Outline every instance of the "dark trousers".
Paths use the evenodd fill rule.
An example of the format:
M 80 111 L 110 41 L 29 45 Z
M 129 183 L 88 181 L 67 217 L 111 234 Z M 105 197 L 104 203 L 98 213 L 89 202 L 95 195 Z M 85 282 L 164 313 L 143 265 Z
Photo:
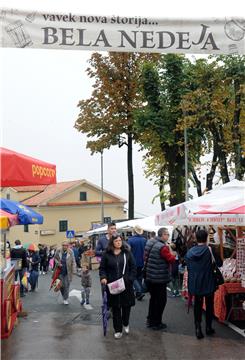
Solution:
M 47 260 L 45 259 L 41 259 L 40 266 L 40 271 L 47 272 Z
M 150 294 L 150 299 L 149 303 L 148 316 L 147 318 L 149 325 L 153 326 L 157 326 L 161 324 L 162 320 L 163 311 L 164 311 L 166 305 L 167 299 L 166 283 L 164 284 L 159 284 L 155 283 L 147 282 L 148 289 Z
M 129 322 L 130 313 L 131 307 L 112 307 L 113 321 L 113 325 L 115 332 L 122 332 L 122 327 L 124 326 L 128 326 Z
M 206 327 L 209 328 L 211 327 L 213 318 L 214 306 L 214 293 L 211 293 L 211 294 L 204 296 L 201 296 L 195 295 L 194 306 L 194 316 L 195 324 L 200 323 L 201 323 L 202 319 L 203 304 L 203 300 L 205 296 L 206 311 Z

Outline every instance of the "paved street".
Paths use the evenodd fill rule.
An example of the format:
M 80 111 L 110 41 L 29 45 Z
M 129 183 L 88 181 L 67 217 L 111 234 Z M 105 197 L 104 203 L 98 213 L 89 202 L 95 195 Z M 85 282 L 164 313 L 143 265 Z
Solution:
M 49 275 L 43 275 L 39 277 L 39 284 L 38 291 L 34 293 L 28 293 L 24 300 L 24 310 L 28 312 L 28 318 L 19 318 L 19 324 L 14 330 L 10 338 L 2 341 L 2 360 L 15 360 L 19 359 L 32 360 L 45 359 L 49 360 L 64 359 L 89 359 L 93 360 L 100 359 L 135 359 L 157 359 L 166 360 L 179 359 L 183 360 L 200 359 L 220 359 L 224 360 L 233 359 L 244 359 L 245 349 L 245 342 L 243 337 L 224 325 L 215 322 L 216 335 L 212 338 L 206 337 L 199 342 L 194 335 L 192 310 L 188 315 L 185 302 L 179 298 L 168 298 L 168 302 L 163 319 L 168 325 L 167 331 L 163 332 L 152 331 L 145 327 L 145 320 L 147 311 L 148 299 L 148 294 L 142 302 L 138 302 L 132 311 L 131 322 L 131 333 L 119 340 L 114 340 L 111 320 L 109 327 L 108 335 L 104 337 L 102 331 L 100 309 L 101 309 L 100 288 L 97 271 L 92 271 L 93 284 L 91 295 L 91 304 L 93 308 L 89 310 L 81 306 L 79 300 L 80 278 L 75 276 L 71 288 L 70 306 L 63 305 L 61 296 L 52 291 L 48 291 L 51 279 Z

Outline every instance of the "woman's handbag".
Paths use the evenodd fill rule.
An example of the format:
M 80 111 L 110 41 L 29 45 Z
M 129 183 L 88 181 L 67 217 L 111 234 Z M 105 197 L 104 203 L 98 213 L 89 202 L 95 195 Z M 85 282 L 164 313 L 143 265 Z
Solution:
M 110 294 L 115 295 L 122 293 L 125 289 L 125 283 L 123 277 L 123 276 L 122 277 L 115 281 L 107 284 L 107 285 L 109 289 Z M 124 252 L 124 265 L 122 275 L 123 275 L 124 275 L 126 266 L 126 256 Z
M 218 289 L 219 286 L 223 284 L 224 284 L 224 279 L 222 274 L 218 266 L 217 265 L 211 249 L 209 246 L 210 254 L 211 252 L 212 262 L 212 268 L 214 277 L 215 285 L 215 289 Z
M 220 285 L 224 284 L 224 279 L 222 274 L 219 268 L 216 264 L 217 263 L 213 263 L 213 271 L 215 282 L 215 287 L 217 290 Z

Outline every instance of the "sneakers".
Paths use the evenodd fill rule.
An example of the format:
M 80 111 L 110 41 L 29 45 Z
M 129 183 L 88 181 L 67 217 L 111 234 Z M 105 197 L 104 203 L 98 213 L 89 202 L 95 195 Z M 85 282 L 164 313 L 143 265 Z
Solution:
M 64 300 L 63 304 L 64 302 L 64 305 L 69 305 L 69 301 L 68 300 Z
M 120 339 L 122 336 L 122 332 L 118 332 L 114 334 L 114 338 L 116 339 Z
M 144 299 L 145 294 L 141 294 L 137 296 L 136 295 L 136 299 L 139 301 L 142 301 L 143 297 Z
M 82 305 L 86 304 L 85 303 L 85 300 L 81 300 L 80 303 Z
M 124 326 L 125 335 L 126 333 L 128 336 L 129 332 L 129 324 L 128 326 Z

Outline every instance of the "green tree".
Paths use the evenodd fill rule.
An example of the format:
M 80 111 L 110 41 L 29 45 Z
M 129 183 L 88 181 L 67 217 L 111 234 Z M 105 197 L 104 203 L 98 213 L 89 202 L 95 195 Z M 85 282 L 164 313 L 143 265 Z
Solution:
M 157 59 L 159 55 L 154 55 L 134 53 L 120 53 L 112 52 L 107 55 L 103 55 L 99 53 L 92 54 L 90 61 L 90 66 L 87 70 L 89 77 L 94 79 L 94 89 L 92 95 L 89 99 L 80 101 L 78 105 L 81 110 L 75 124 L 75 128 L 79 131 L 84 133 L 93 140 L 87 141 L 87 146 L 92 153 L 101 151 L 114 145 L 122 146 L 127 145 L 128 194 L 128 215 L 129 219 L 134 218 L 134 196 L 133 163 L 132 159 L 133 149 L 133 141 L 137 141 L 137 132 L 135 132 L 133 114 L 134 110 L 142 106 L 142 96 L 138 89 L 138 83 L 142 65 L 145 60 L 153 59 Z
M 204 129 L 204 153 L 213 152 L 213 157 L 210 171 L 206 177 L 206 187 L 209 191 L 212 187 L 215 171 L 219 170 L 222 181 L 224 183 L 230 180 L 229 174 L 233 167 L 236 178 L 241 179 L 244 174 L 244 159 L 243 154 L 244 148 L 242 144 L 242 122 L 244 125 L 244 58 L 235 56 L 215 57 L 212 56 L 208 59 L 201 59 L 197 61 L 193 69 L 192 74 L 193 89 L 184 96 L 182 100 L 182 108 L 185 115 L 185 122 L 189 129 Z
M 154 164 L 152 158 L 156 156 L 159 161 L 159 165 L 155 174 L 158 172 L 161 207 L 164 208 L 162 200 L 166 199 L 166 194 L 164 190 L 165 184 L 168 183 L 170 190 L 170 205 L 172 206 L 185 200 L 184 183 L 184 150 L 183 131 L 178 129 L 177 126 L 179 119 L 183 117 L 182 110 L 180 106 L 182 98 L 186 91 L 186 69 L 189 65 L 189 61 L 184 56 L 180 55 L 167 54 L 162 56 L 158 65 L 148 63 L 144 65 L 142 75 L 142 90 L 147 104 L 139 111 L 135 112 L 138 130 L 140 134 L 139 140 L 144 148 L 148 151 L 148 163 Z M 150 170 L 147 174 L 154 174 Z

